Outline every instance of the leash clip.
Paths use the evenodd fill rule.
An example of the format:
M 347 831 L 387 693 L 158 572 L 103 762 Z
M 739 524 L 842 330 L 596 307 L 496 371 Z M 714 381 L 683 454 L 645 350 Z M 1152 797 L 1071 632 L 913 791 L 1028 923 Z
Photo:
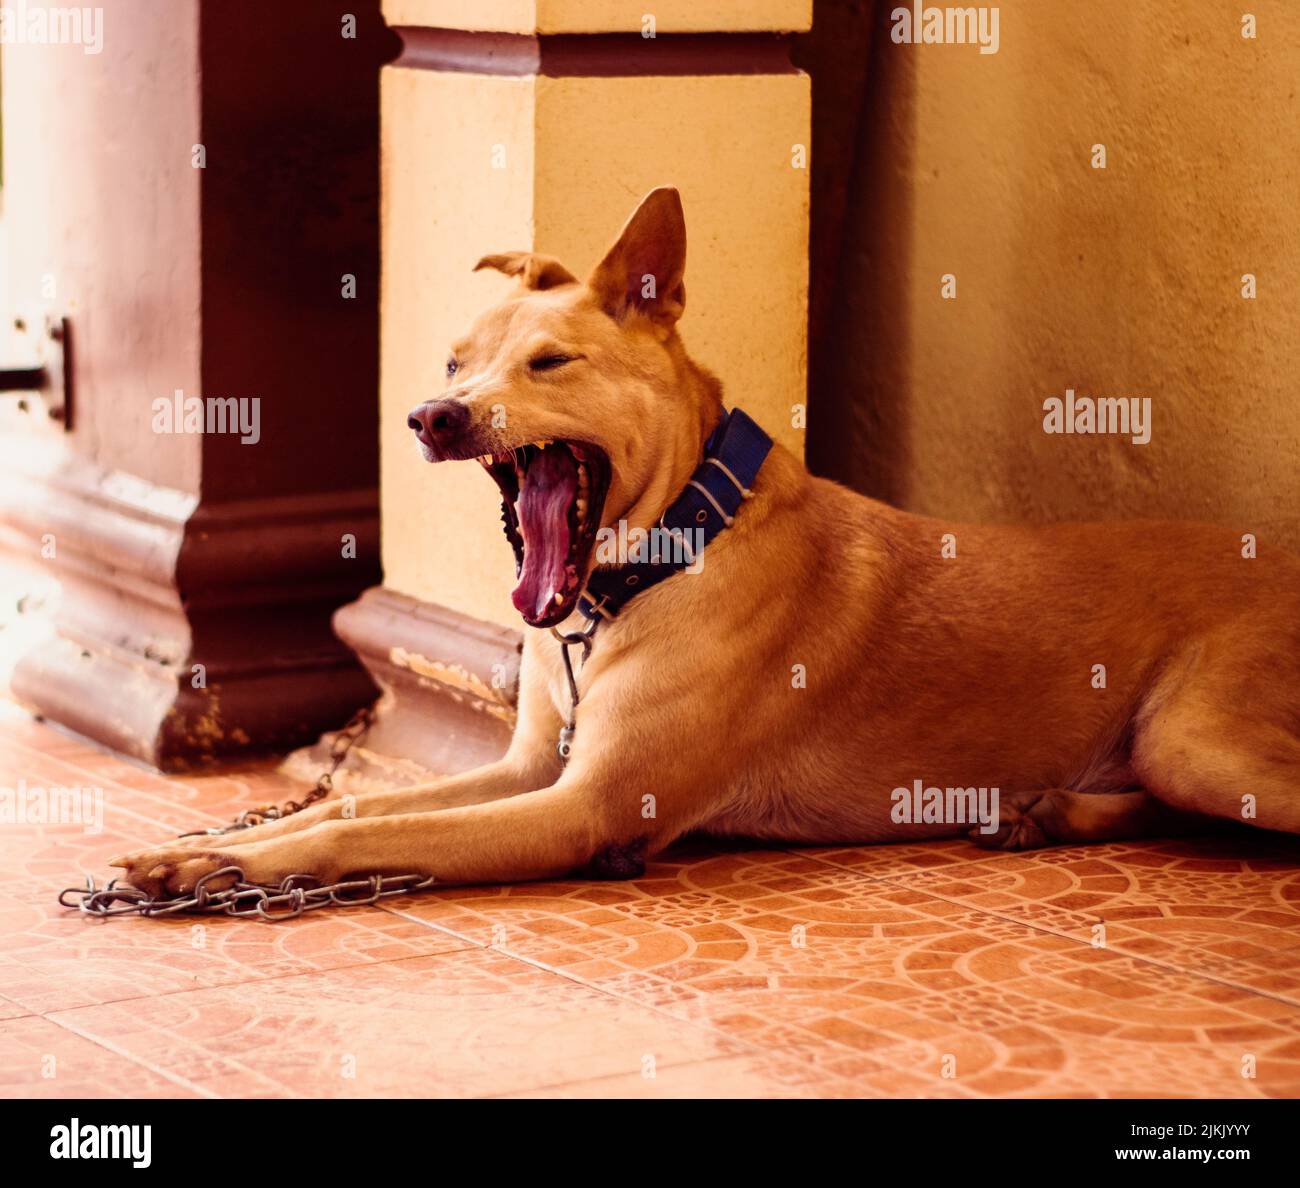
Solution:
M 585 664 L 592 651 L 594 634 L 599 624 L 599 619 L 591 619 L 584 628 L 576 632 L 563 633 L 556 627 L 551 627 L 551 634 L 559 641 L 571 700 L 571 705 L 567 722 L 560 730 L 557 745 L 557 753 L 562 763 L 567 763 L 571 753 L 576 727 L 576 710 L 580 701 L 570 651 L 571 646 L 580 646 L 582 650 L 580 667 Z

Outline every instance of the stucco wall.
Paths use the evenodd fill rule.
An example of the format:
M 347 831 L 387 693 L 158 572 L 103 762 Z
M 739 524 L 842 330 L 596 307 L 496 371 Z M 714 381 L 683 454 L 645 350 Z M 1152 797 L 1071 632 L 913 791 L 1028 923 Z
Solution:
M 888 3 L 878 5 L 838 283 L 815 372 L 809 452 L 814 467 L 914 510 L 975 520 L 1188 517 L 1224 522 L 1300 548 L 1300 307 L 1294 297 L 1300 269 L 1300 8 L 1280 0 L 1185 4 L 1139 0 L 1018 0 L 1000 5 L 1000 47 L 991 55 L 970 46 L 892 44 Z M 1043 400 L 1068 388 L 1094 396 L 1151 397 L 1152 437 L 1146 446 L 1113 436 L 1053 436 L 1042 432 Z M 1256 15 L 1258 38 L 1242 38 L 1242 11 Z M 1258 276 L 1258 299 L 1240 296 L 1245 272 Z M 940 296 L 944 273 L 957 277 L 956 300 Z M 1090 166 L 1095 144 L 1106 146 L 1106 169 Z

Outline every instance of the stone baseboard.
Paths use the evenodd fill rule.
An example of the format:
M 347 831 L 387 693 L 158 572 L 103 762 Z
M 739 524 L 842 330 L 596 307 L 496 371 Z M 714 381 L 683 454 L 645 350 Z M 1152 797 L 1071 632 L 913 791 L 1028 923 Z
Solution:
M 337 612 L 333 620 L 339 637 L 351 648 L 382 691 L 371 730 L 362 744 L 354 747 L 341 771 L 338 787 L 361 792 L 406 786 L 487 763 L 503 754 L 513 730 L 522 638 L 521 633 L 377 586 Z M 291 773 L 313 780 L 327 763 L 329 738 L 291 757 L 286 766 Z
M 213 760 L 297 746 L 342 723 L 377 692 L 365 673 L 331 631 L 330 614 L 378 576 L 376 492 L 335 492 L 196 507 L 196 498 L 122 474 L 98 472 L 74 456 L 43 453 L 28 443 L 9 443 L 0 462 L 0 552 L 20 560 L 13 573 L 30 572 L 59 583 L 53 633 L 16 657 L 8 679 L 12 695 L 30 708 L 114 749 L 169 770 Z M 356 558 L 344 558 L 340 539 L 345 532 L 356 536 Z

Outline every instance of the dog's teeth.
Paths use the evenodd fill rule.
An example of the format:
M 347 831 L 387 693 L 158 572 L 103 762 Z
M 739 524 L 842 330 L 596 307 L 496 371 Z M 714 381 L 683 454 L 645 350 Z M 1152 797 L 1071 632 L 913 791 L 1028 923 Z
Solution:
M 588 506 L 587 500 L 580 496 L 576 501 L 576 508 L 578 520 L 581 521 L 585 520 Z
M 563 603 L 563 595 L 558 591 L 554 593 L 553 600 L 554 604 L 558 606 Z

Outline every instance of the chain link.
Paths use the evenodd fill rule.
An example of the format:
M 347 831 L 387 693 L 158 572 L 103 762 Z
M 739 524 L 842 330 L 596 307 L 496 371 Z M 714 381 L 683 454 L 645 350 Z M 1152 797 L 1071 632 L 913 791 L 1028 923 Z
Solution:
M 184 833 L 179 837 L 222 836 L 294 814 L 320 801 L 332 792 L 334 777 L 353 747 L 362 741 L 373 724 L 373 711 L 368 707 L 364 707 L 355 713 L 349 721 L 332 739 L 329 750 L 329 766 L 320 774 L 314 786 L 301 801 L 289 800 L 283 806 L 269 805 L 243 811 L 231 822 L 225 825 Z
M 551 634 L 559 641 L 571 702 L 570 710 L 558 736 L 557 753 L 562 763 L 567 764 L 571 754 L 573 739 L 576 732 L 576 714 L 580 698 L 569 649 L 574 646 L 582 647 L 580 666 L 584 667 L 592 652 L 594 635 L 600 620 L 592 617 L 585 627 L 576 632 L 563 633 L 556 627 L 551 627 Z
M 168 898 L 151 898 L 146 892 L 113 878 L 101 889 L 88 874 L 85 886 L 63 889 L 58 898 L 59 905 L 101 918 L 124 915 L 152 917 L 176 914 L 215 914 L 277 922 L 323 907 L 372 904 L 385 897 L 428 890 L 436 879 L 420 874 L 386 876 L 375 874 L 328 884 L 306 874 L 289 875 L 276 884 L 246 883 L 241 867 L 230 865 L 203 875 L 189 894 Z M 181 837 L 222 836 L 290 816 L 322 800 L 333 791 L 333 779 L 354 746 L 364 738 L 373 723 L 373 711 L 367 707 L 358 711 L 330 742 L 329 765 L 303 799 L 246 810 L 226 825 L 185 833 Z M 234 876 L 233 886 L 211 891 L 210 883 Z
M 298 874 L 287 876 L 277 886 L 244 882 L 242 869 L 233 865 L 219 869 L 201 877 L 190 894 L 173 898 L 151 899 L 147 893 L 115 879 L 102 888 L 96 888 L 93 876 L 87 876 L 86 886 L 65 889 L 58 897 L 62 907 L 77 907 L 85 914 L 100 917 L 131 915 L 151 917 L 175 914 L 221 914 L 234 917 L 257 918 L 272 922 L 290 919 L 321 907 L 372 904 L 385 897 L 424 891 L 435 885 L 435 878 L 418 874 L 391 876 L 375 875 L 323 885 L 312 876 Z M 231 887 L 218 891 L 209 890 L 209 882 L 230 876 L 237 880 Z

